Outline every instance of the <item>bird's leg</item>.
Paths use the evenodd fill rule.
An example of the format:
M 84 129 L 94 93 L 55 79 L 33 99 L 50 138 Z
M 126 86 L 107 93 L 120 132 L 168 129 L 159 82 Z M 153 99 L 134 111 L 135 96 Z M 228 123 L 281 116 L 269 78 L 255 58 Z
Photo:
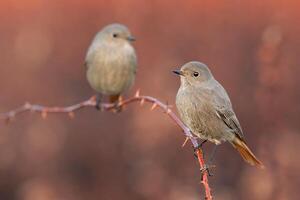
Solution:
M 207 172 L 208 174 L 208 176 L 212 176 L 215 175 L 211 173 L 210 169 L 214 168 L 215 166 L 216 165 L 211 165 L 205 164 L 203 168 L 200 169 L 201 174 L 202 176 L 201 175 L 201 180 L 203 180 L 203 176 L 204 172 Z
M 209 159 L 207 163 L 202 170 L 201 168 L 200 170 L 202 174 L 204 171 L 208 171 L 207 172 L 209 176 L 213 176 L 213 175 L 210 170 L 210 169 L 215 167 L 216 166 L 211 164 L 213 160 L 215 153 L 216 153 L 217 145 L 215 145 L 210 156 L 209 155 Z
M 204 164 L 206 165 L 204 167 L 200 169 L 200 171 L 202 175 L 201 179 L 201 181 L 203 177 L 203 173 L 206 171 L 207 172 L 209 176 L 213 176 L 213 175 L 210 171 L 211 168 L 215 167 L 214 165 L 210 165 L 211 162 L 216 150 L 216 145 L 215 148 L 214 148 L 211 156 L 210 157 L 208 164 Z M 208 141 L 206 140 L 202 141 L 198 146 L 199 147 L 194 148 L 194 154 L 196 158 L 198 158 L 197 153 L 197 152 L 200 148 L 202 150 L 203 145 Z M 203 156 L 204 158 L 204 154 L 203 152 Z
M 96 95 L 96 106 L 95 106 L 97 110 L 101 110 L 102 112 L 101 102 L 102 104 L 103 95 L 99 93 Z
M 215 145 L 209 158 L 208 164 L 211 164 L 214 158 L 216 152 L 217 146 L 218 145 Z
M 184 143 L 183 141 L 182 147 L 184 147 L 189 139 L 189 137 L 186 137 Z

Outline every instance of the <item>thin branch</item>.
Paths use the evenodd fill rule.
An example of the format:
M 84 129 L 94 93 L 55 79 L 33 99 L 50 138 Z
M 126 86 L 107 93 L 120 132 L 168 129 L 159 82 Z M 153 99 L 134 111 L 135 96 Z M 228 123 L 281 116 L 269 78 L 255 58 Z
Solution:
M 198 148 L 199 145 L 196 139 L 189 130 L 170 108 L 170 105 L 163 103 L 157 99 L 150 96 L 141 96 L 138 90 L 134 97 L 129 98 L 125 100 L 121 100 L 118 104 L 118 106 L 125 106 L 131 103 L 136 102 L 140 102 L 141 105 L 147 102 L 152 104 L 150 110 L 154 110 L 157 106 L 158 107 L 171 118 L 174 123 L 182 130 L 185 135 L 191 142 L 194 148 L 198 150 L 196 152 L 199 163 L 201 169 L 202 177 L 202 183 L 204 187 L 205 191 L 205 199 L 211 200 L 212 199 L 210 187 L 208 181 L 208 174 L 207 170 L 202 170 L 206 168 L 202 150 Z M 65 107 L 49 107 L 45 106 L 26 103 L 22 106 L 18 108 L 5 113 L 0 113 L 0 120 L 4 120 L 8 123 L 10 121 L 18 115 L 27 112 L 37 112 L 41 113 L 42 117 L 45 118 L 47 117 L 48 113 L 67 113 L 72 119 L 75 115 L 74 112 L 86 107 L 96 107 L 96 100 L 95 96 L 91 97 L 91 98 L 80 103 Z M 109 111 L 115 108 L 115 104 L 101 103 L 101 109 L 104 110 Z
M 205 199 L 207 199 L 211 200 L 212 198 L 210 187 L 208 181 L 208 176 L 207 165 L 206 167 L 205 163 L 202 150 L 201 148 L 198 148 L 196 152 L 200 167 L 200 169 L 204 169 L 204 173 L 202 177 L 202 181 L 201 181 L 204 187 L 205 191 Z

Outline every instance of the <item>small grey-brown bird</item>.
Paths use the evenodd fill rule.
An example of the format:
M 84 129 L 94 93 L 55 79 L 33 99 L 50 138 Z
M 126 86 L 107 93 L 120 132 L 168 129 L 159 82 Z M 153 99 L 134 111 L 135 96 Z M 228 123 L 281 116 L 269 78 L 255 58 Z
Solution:
M 101 103 L 103 95 L 108 96 L 111 103 L 116 103 L 120 95 L 130 88 L 133 85 L 135 78 L 137 63 L 137 59 L 135 51 L 131 43 L 135 38 L 131 34 L 128 28 L 124 25 L 115 23 L 104 27 L 104 28 L 97 33 L 88 50 L 85 61 L 85 65 L 87 68 L 87 79 L 91 87 L 98 92 L 96 108 L 100 109 L 99 104 Z
M 245 143 L 241 126 L 233 110 L 230 99 L 222 85 L 216 80 L 214 78 L 208 67 L 204 64 L 199 62 L 193 61 L 182 66 L 180 70 L 174 70 L 173 72 L 180 76 L 181 84 L 176 97 L 176 106 L 180 115 L 180 116 L 184 123 L 193 133 L 195 135 L 201 139 L 211 141 L 217 145 L 225 141 L 229 141 L 240 154 L 244 160 L 250 164 L 262 168 L 265 166 L 256 157 Z

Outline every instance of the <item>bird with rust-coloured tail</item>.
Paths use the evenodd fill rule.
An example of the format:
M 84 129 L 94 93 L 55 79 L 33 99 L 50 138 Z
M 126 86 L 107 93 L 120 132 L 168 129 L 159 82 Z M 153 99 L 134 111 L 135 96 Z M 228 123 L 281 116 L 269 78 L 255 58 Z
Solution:
M 208 67 L 204 64 L 199 62 L 193 61 L 182 66 L 180 70 L 174 70 L 173 72 L 180 76 L 181 84 L 176 97 L 176 106 L 181 118 L 186 126 L 193 132 L 193 134 L 201 139 L 211 141 L 217 145 L 225 141 L 230 142 L 234 148 L 238 151 L 244 160 L 251 165 L 258 166 L 256 167 L 265 168 L 261 161 L 259 161 L 246 144 L 244 138 L 241 126 L 233 110 L 230 99 L 227 93 L 220 83 L 216 80 L 214 78 Z
M 116 103 L 116 106 L 120 95 L 132 87 L 135 79 L 137 60 L 136 54 L 131 42 L 135 40 L 127 27 L 121 24 L 110 24 L 98 32 L 91 44 L 88 50 L 85 61 L 85 65 L 88 69 L 86 74 L 88 82 L 93 89 L 98 92 L 96 109 L 100 109 L 99 104 L 101 103 L 103 95 L 108 96 L 111 103 Z

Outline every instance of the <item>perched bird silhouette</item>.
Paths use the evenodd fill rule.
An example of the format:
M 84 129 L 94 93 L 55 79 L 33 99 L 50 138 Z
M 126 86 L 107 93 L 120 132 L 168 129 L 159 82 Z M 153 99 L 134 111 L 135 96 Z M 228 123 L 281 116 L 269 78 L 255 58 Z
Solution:
M 137 59 L 136 54 L 131 42 L 135 40 L 126 26 L 116 23 L 104 27 L 104 28 L 97 33 L 88 50 L 85 61 L 85 65 L 87 68 L 87 79 L 91 87 L 98 92 L 96 109 L 100 109 L 99 104 L 102 102 L 102 95 L 109 96 L 110 102 L 117 104 L 120 95 L 130 88 L 131 88 L 134 83 L 137 64 Z
M 244 160 L 250 164 L 263 168 L 264 166 L 261 161 L 259 161 L 246 144 L 243 137 L 243 132 L 239 122 L 233 110 L 230 99 L 225 90 L 219 82 L 215 80 L 208 67 L 204 64 L 199 62 L 193 61 L 182 66 L 180 70 L 173 70 L 175 74 L 180 75 L 181 84 L 176 97 L 176 106 L 180 115 L 180 116 L 184 123 L 193 133 L 195 135 L 201 139 L 210 141 L 217 145 L 225 141 L 229 141 L 240 154 Z

